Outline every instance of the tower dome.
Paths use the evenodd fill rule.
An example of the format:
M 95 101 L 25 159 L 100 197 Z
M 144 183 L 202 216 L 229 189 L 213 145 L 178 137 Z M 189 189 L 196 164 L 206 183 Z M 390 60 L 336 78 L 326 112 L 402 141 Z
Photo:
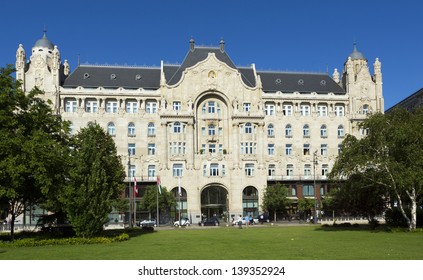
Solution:
M 51 41 L 47 38 L 46 33 L 46 31 L 44 31 L 44 34 L 42 38 L 36 41 L 34 48 L 39 47 L 47 48 L 51 50 L 55 49 L 54 48 L 54 46 Z
M 357 46 L 356 45 L 358 44 L 354 43 L 354 47 L 352 53 L 348 56 L 353 60 L 355 60 L 359 59 L 366 60 L 366 59 L 362 53 L 357 50 Z

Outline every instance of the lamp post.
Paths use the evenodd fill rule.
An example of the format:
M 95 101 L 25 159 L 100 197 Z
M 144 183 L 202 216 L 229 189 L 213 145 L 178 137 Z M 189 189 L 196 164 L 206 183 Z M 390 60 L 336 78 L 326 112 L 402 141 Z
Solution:
M 316 175 L 317 153 L 317 149 L 313 154 L 313 168 L 314 182 L 313 186 L 314 190 L 314 214 L 313 216 L 314 220 L 314 224 L 317 224 L 317 200 L 316 183 Z
M 132 222 L 132 207 L 131 182 L 131 170 L 130 153 L 130 149 L 128 149 L 128 182 L 129 200 L 129 228 L 131 228 L 133 227 Z

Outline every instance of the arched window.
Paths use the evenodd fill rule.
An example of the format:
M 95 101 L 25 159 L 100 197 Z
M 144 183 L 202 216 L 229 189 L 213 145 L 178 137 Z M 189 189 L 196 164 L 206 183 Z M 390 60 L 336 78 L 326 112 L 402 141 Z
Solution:
M 292 126 L 289 124 L 288 123 L 285 127 L 285 136 L 288 137 L 292 137 Z
M 320 130 L 320 137 L 322 138 L 326 138 L 327 136 L 327 129 L 326 125 L 321 125 Z
M 128 136 L 135 136 L 136 132 L 135 134 L 135 124 L 131 122 L 128 124 Z
M 114 136 L 116 133 L 115 124 L 113 122 L 109 122 L 107 126 L 107 128 L 108 134 Z
M 153 123 L 149 123 L 148 126 L 148 136 L 154 136 L 156 133 L 155 128 L 155 124 Z
M 246 123 L 245 126 L 245 133 L 247 134 L 251 134 L 252 132 L 252 124 L 250 123 Z
M 341 125 L 339 125 L 337 131 L 338 138 L 343 138 L 344 136 L 344 127 Z
M 273 124 L 269 124 L 268 126 L 268 130 L 267 131 L 268 137 L 274 137 L 274 128 Z
M 310 137 L 310 132 L 309 125 L 307 124 L 303 126 L 303 136 L 306 137 Z
M 173 125 L 173 132 L 176 133 L 181 133 L 181 123 L 179 122 L 175 122 Z

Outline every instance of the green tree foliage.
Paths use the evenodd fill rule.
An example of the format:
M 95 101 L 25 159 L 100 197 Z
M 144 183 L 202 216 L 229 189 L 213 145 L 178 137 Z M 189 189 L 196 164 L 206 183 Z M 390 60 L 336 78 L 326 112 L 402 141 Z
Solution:
M 25 207 L 43 201 L 45 197 L 54 196 L 59 187 L 64 181 L 64 177 L 68 153 L 68 125 L 62 121 L 60 116 L 54 114 L 49 104 L 39 97 L 43 93 L 36 88 L 27 94 L 23 92 L 19 83 L 11 76 L 14 71 L 12 67 L 0 68 L 0 197 L 8 202 L 8 211 L 11 216 L 11 234 L 13 239 L 15 218 L 25 211 Z
M 370 185 L 374 188 L 386 189 L 391 195 L 390 199 L 396 202 L 410 230 L 414 230 L 416 226 L 416 216 L 417 202 L 421 200 L 423 193 L 423 108 L 411 113 L 403 109 L 395 110 L 391 113 L 386 115 L 379 113 L 371 116 L 359 126 L 369 134 L 361 139 L 348 135 L 343 142 L 343 148 L 330 174 L 333 179 L 345 179 L 349 184 L 353 184 L 352 180 L 358 178 L 366 185 Z M 376 194 L 384 193 L 384 190 L 376 190 Z M 410 210 L 408 215 L 406 209 Z
M 264 194 L 262 208 L 268 211 L 273 213 L 274 217 L 274 222 L 276 220 L 277 213 L 285 213 L 287 209 L 291 204 L 288 195 L 288 188 L 279 183 L 274 185 L 268 185 L 266 189 Z
M 141 202 L 141 208 L 147 210 L 151 213 L 157 213 L 157 193 L 158 195 L 159 211 L 169 212 L 170 209 L 176 205 L 176 199 L 171 191 L 167 191 L 166 187 L 162 187 L 162 192 L 158 194 L 157 185 L 151 185 L 147 187 L 145 193 Z
M 72 159 L 68 182 L 61 195 L 61 201 L 63 208 L 77 235 L 83 237 L 88 237 L 100 232 L 108 219 L 108 215 L 124 189 L 124 184 L 125 172 L 119 156 L 117 156 L 116 146 L 112 138 L 97 124 L 92 124 L 85 128 L 81 129 L 79 133 L 75 136 L 72 148 Z
M 315 207 L 315 203 L 314 199 L 305 198 L 301 198 L 298 200 L 298 204 L 297 206 L 300 213 L 304 220 L 306 220 L 308 216 L 311 216 Z

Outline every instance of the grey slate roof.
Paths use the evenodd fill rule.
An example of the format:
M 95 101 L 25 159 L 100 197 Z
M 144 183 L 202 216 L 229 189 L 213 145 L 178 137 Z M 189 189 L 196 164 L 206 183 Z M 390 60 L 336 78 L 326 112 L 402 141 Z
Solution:
M 115 66 L 104 66 L 80 65 L 75 70 L 63 83 L 63 87 L 76 87 L 80 86 L 88 88 L 95 88 L 99 87 L 110 88 L 117 88 L 121 87 L 135 89 L 141 88 L 150 89 L 158 89 L 160 86 L 160 68 Z M 340 86 L 326 73 L 300 73 L 269 71 L 256 71 L 261 79 L 264 92 L 293 92 L 295 91 L 307 93 L 311 92 L 324 93 L 332 92 L 336 94 L 345 94 L 345 90 Z M 219 48 L 207 47 L 196 47 L 189 51 L 181 65 L 164 65 L 163 67 L 167 84 L 174 85 L 181 80 L 183 71 L 190 67 L 207 58 L 209 52 L 214 53 L 217 59 L 225 63 L 230 67 L 239 71 L 243 81 L 247 86 L 256 87 L 256 81 L 253 68 L 239 67 L 234 64 L 225 51 L 223 51 Z

